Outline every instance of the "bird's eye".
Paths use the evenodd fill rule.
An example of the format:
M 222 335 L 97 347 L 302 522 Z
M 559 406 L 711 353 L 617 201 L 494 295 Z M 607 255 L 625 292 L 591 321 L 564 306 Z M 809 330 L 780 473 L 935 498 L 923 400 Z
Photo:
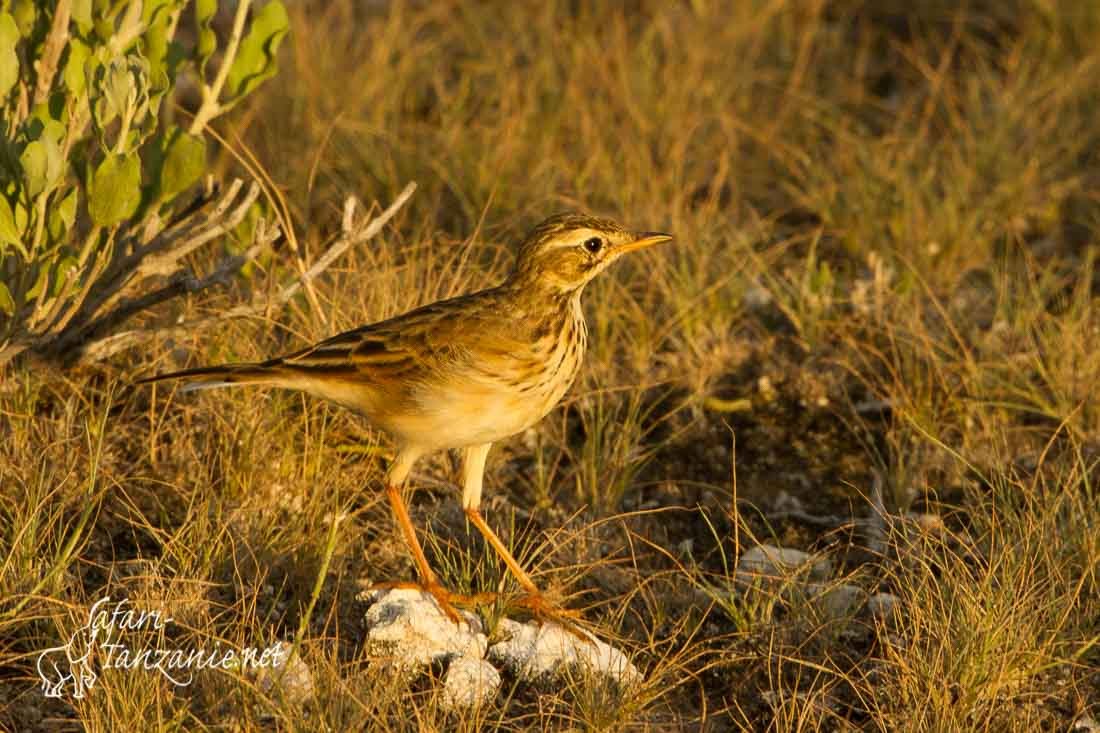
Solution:
M 586 240 L 583 244 L 584 248 L 591 254 L 595 254 L 599 252 L 603 245 L 603 243 L 601 239 L 597 237 L 593 237 Z

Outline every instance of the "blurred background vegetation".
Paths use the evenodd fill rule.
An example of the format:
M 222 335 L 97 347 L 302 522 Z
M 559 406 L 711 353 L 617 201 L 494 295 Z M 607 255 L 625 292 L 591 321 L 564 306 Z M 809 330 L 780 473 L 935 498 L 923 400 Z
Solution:
M 0 380 L 0 549 L 0 718 L 7 726 L 318 728 L 889 730 L 1064 730 L 1100 707 L 1100 498 L 1097 494 L 1100 424 L 1096 257 L 1100 240 L 1100 4 L 1073 1 L 806 0 L 519 4 L 337 1 L 290 3 L 278 74 L 213 126 L 225 142 L 209 158 L 215 179 L 249 178 L 258 165 L 269 179 L 257 218 L 284 206 L 299 250 L 283 245 L 222 287 L 135 314 L 138 325 L 202 319 L 277 287 L 287 273 L 316 260 L 339 230 L 345 196 L 386 207 L 411 180 L 418 191 L 379 236 L 347 253 L 306 293 L 247 318 L 143 343 L 83 372 L 9 367 Z M 592 345 L 578 385 L 545 423 L 493 450 L 487 511 L 548 582 L 630 651 L 648 676 L 641 690 L 618 691 L 581 679 L 538 692 L 516 686 L 488 709 L 459 718 L 441 709 L 433 681 L 388 681 L 362 652 L 362 610 L 353 599 L 361 581 L 412 577 L 378 491 L 387 444 L 353 415 L 294 395 L 237 391 L 187 396 L 126 386 L 153 369 L 262 356 L 502 279 L 521 235 L 545 215 L 574 207 L 612 216 L 632 227 L 674 232 L 676 244 L 623 264 L 585 293 Z M 255 644 L 296 637 L 320 569 L 328 570 L 301 647 L 316 681 L 311 703 L 282 699 L 230 676 L 204 676 L 184 690 L 135 674 L 106 675 L 88 700 L 45 706 L 34 687 L 33 651 L 58 643 L 105 591 L 170 606 L 194 636 Z M 814 604 L 784 597 L 755 605 L 733 588 L 736 558 L 758 540 L 827 554 L 835 562 L 830 581 L 897 596 L 902 610 L 888 622 L 824 619 Z M 452 458 L 443 455 L 420 468 L 414 520 L 429 529 L 450 584 L 494 591 L 501 574 L 467 532 L 454 499 Z M 206 273 L 250 241 L 246 235 L 188 255 L 187 266 Z M 179 115 L 199 107 L 182 89 Z M 326 544 L 338 517 L 339 545 Z

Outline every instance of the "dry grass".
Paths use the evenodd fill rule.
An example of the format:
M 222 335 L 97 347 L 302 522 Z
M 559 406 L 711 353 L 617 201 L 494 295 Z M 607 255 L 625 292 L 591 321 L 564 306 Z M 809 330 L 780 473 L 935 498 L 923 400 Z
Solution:
M 430 729 L 1063 730 L 1100 704 L 1100 423 L 1096 256 L 1100 242 L 1099 10 L 1075 0 L 949 3 L 822 1 L 631 3 L 631 9 L 548 1 L 530 11 L 456 2 L 360 3 L 296 3 L 282 72 L 233 123 L 246 144 L 283 188 L 307 252 L 320 253 L 346 193 L 386 203 L 411 179 L 421 188 L 392 226 L 317 283 L 321 312 L 296 299 L 282 312 L 120 358 L 108 372 L 63 376 L 13 368 L 0 381 L 0 726 L 16 729 Z M 388 444 L 351 414 L 292 394 L 241 391 L 193 394 L 127 387 L 133 375 L 180 364 L 254 358 L 501 279 L 523 230 L 549 212 L 578 206 L 634 225 L 676 232 L 676 245 L 621 265 L 586 294 L 592 349 L 572 396 L 536 430 L 497 446 L 490 458 L 487 512 L 546 583 L 628 650 L 647 675 L 642 689 L 622 691 L 583 677 L 537 690 L 509 682 L 495 704 L 461 716 L 446 712 L 431 676 L 406 681 L 381 675 L 364 651 L 360 584 L 413 574 L 377 489 Z M 141 673 L 106 673 L 85 700 L 45 703 L 37 689 L 36 652 L 62 642 L 103 594 L 170 611 L 174 646 L 300 641 L 316 687 L 310 704 L 270 695 L 238 673 L 203 673 L 187 688 Z M 895 619 L 836 622 L 796 597 L 731 595 L 735 557 L 757 539 L 826 552 L 835 560 L 834 578 L 901 597 Z M 493 591 L 504 574 L 464 525 L 452 488 L 454 457 L 438 456 L 420 466 L 414 518 L 436 536 L 432 549 L 449 583 Z M 879 480 L 892 518 L 914 510 L 944 517 L 942 532 L 891 519 L 876 537 L 869 496 Z M 772 513 L 784 491 L 812 514 L 859 518 L 831 531 Z M 271 261 L 238 288 L 262 287 L 290 261 Z M 228 299 L 188 303 L 192 312 L 222 309 Z

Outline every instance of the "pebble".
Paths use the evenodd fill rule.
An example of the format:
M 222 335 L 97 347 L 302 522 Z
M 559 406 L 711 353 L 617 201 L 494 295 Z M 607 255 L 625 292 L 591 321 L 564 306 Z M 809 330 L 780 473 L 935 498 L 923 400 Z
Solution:
M 500 664 L 521 679 L 533 681 L 576 667 L 610 677 L 620 683 L 633 683 L 641 680 L 643 676 L 621 651 L 591 636 L 585 640 L 555 623 L 520 623 L 504 618 L 498 626 L 503 639 L 489 648 L 489 658 Z
M 494 698 L 501 685 L 501 676 L 494 666 L 483 659 L 463 656 L 451 661 L 443 678 L 443 705 L 449 709 L 455 709 L 477 707 L 485 704 Z
M 807 567 L 810 578 L 817 580 L 825 580 L 832 574 L 832 562 L 827 558 L 813 555 L 793 548 L 779 547 L 767 544 L 761 544 L 746 551 L 739 560 L 737 568 L 740 573 L 774 577 L 800 572 Z
M 506 618 L 500 620 L 494 637 L 501 638 L 490 646 L 477 616 L 461 611 L 464 622 L 456 625 L 440 609 L 431 595 L 418 588 L 365 591 L 358 598 L 370 604 L 365 615 L 368 627 L 366 645 L 372 653 L 385 654 L 387 663 L 400 670 L 411 671 L 432 664 L 446 664 L 442 685 L 443 704 L 451 709 L 474 707 L 491 701 L 502 684 L 499 669 L 507 669 L 522 681 L 532 682 L 575 669 L 608 677 L 624 685 L 640 681 L 643 676 L 624 653 L 586 632 L 575 634 L 556 624 L 535 622 L 520 623 Z
M 483 658 L 487 649 L 487 639 L 480 629 L 480 621 L 471 613 L 460 611 L 465 621 L 457 625 L 445 615 L 429 593 L 415 588 L 399 588 L 381 591 L 368 591 L 359 597 L 371 604 L 366 613 L 368 648 L 374 653 L 385 653 L 392 657 L 392 662 L 399 668 L 415 668 L 460 657 Z
M 897 610 L 900 603 L 900 598 L 893 594 L 884 592 L 873 594 L 867 603 L 867 610 L 871 617 L 878 620 L 886 620 L 893 617 Z
M 297 654 L 287 658 L 293 646 L 285 642 L 280 642 L 280 656 L 285 660 L 278 667 L 260 667 L 254 673 L 255 685 L 266 694 L 271 695 L 276 692 L 287 701 L 300 705 L 314 699 L 314 683 L 311 670 L 304 660 Z

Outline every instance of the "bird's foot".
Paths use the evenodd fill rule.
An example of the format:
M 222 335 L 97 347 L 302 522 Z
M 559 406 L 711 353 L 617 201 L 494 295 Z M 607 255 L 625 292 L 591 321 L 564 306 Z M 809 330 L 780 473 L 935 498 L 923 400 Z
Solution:
M 527 593 L 511 604 L 529 612 L 532 616 L 541 621 L 552 621 L 582 639 L 588 640 L 589 636 L 582 626 L 583 618 L 579 611 L 565 608 L 553 602 L 540 592 Z
M 392 581 L 372 584 L 369 589 L 375 591 L 402 589 L 413 589 L 428 593 L 432 595 L 441 611 L 452 621 L 457 624 L 463 621 L 455 607 L 471 608 L 493 603 L 496 599 L 496 593 L 461 594 L 450 591 L 437 582 L 422 583 L 409 581 Z

